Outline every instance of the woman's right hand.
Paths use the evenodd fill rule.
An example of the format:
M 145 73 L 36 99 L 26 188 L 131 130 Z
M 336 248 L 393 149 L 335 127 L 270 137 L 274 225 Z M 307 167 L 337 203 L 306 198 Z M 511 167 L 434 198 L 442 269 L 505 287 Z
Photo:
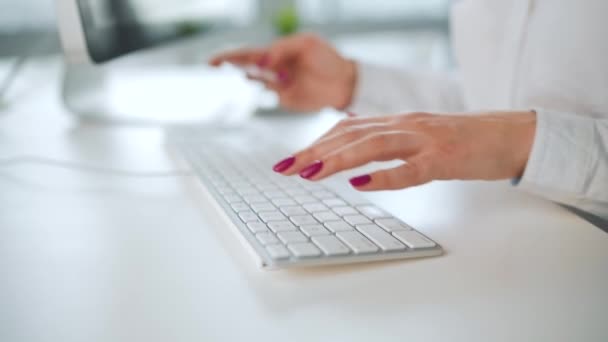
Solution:
M 268 88 L 276 91 L 279 96 L 281 105 L 288 110 L 301 111 L 315 111 L 328 106 L 343 110 L 349 106 L 352 100 L 357 78 L 357 68 L 354 62 L 343 57 L 327 42 L 312 34 L 299 34 L 278 40 L 267 48 L 239 50 L 225 53 L 215 57 L 211 60 L 210 64 L 217 67 L 224 62 L 228 62 L 241 66 L 256 65 L 262 69 L 272 71 L 276 74 L 276 81 L 260 79 Z

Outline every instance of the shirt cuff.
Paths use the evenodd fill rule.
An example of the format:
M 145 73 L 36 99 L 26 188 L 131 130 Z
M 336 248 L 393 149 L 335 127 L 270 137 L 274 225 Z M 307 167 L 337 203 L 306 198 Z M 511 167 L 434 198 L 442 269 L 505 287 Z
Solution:
M 363 62 L 357 62 L 357 80 L 351 105 L 345 110 L 359 116 L 378 115 L 384 113 L 386 109 L 383 103 L 385 103 L 382 89 L 382 85 L 388 79 L 386 75 L 387 71 L 380 67 Z
M 446 112 L 460 111 L 464 109 L 464 99 L 460 83 L 455 75 L 448 72 L 438 72 L 430 70 L 410 70 L 387 67 L 357 62 L 357 81 L 350 106 L 346 110 L 361 115 L 384 115 L 394 113 L 402 113 L 419 111 Z
M 514 185 L 529 192 L 536 193 L 553 200 L 564 203 L 575 204 L 584 197 L 585 180 L 593 157 L 588 147 L 593 146 L 594 129 L 592 121 L 575 115 L 542 110 L 537 110 L 537 122 L 535 138 L 527 166 L 521 179 L 514 180 Z

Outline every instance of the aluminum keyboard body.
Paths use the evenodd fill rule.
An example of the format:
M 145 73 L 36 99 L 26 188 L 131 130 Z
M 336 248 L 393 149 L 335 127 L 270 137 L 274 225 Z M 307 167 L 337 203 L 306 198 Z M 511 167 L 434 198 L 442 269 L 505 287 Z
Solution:
M 315 183 L 295 177 L 287 177 L 276 174 L 271 169 L 274 162 L 287 155 L 280 147 L 245 134 L 210 137 L 206 134 L 193 134 L 191 130 L 181 129 L 170 133 L 171 144 L 196 173 L 206 191 L 246 245 L 250 248 L 261 267 L 271 269 L 300 266 L 326 265 L 442 255 L 442 248 L 436 243 L 397 218 L 365 200 L 353 190 L 340 189 L 329 182 Z

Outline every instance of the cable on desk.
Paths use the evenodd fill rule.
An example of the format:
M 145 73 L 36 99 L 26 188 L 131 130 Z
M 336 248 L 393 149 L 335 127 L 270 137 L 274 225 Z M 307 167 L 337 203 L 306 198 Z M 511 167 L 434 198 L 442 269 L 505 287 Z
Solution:
M 160 178 L 183 177 L 194 176 L 193 172 L 185 170 L 155 171 L 145 172 L 126 170 L 121 169 L 109 168 L 93 165 L 53 159 L 35 156 L 25 156 L 27 155 L 3 159 L 0 159 L 0 167 L 8 167 L 23 164 L 37 164 L 46 166 L 78 171 L 96 173 L 122 177 L 141 178 Z

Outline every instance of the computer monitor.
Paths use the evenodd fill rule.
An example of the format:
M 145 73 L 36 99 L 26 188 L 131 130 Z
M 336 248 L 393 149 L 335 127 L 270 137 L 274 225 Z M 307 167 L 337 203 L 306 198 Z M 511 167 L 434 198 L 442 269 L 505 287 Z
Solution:
M 118 123 L 155 124 L 212 121 L 221 118 L 225 121 L 248 116 L 261 106 L 272 107 L 276 105 L 276 96 L 268 92 L 260 85 L 247 81 L 242 71 L 230 67 L 218 68 L 206 67 L 204 61 L 213 52 L 223 48 L 224 44 L 237 44 L 244 39 L 256 39 L 258 32 L 247 28 L 230 33 L 226 26 L 236 23 L 248 23 L 250 19 L 243 12 L 254 13 L 248 8 L 235 8 L 234 4 L 254 1 L 230 0 L 56 0 L 58 23 L 66 61 L 66 66 L 62 90 L 65 107 L 78 118 Z M 140 53 L 108 63 L 103 63 L 144 48 L 146 53 Z M 195 33 L 196 39 L 184 39 L 183 44 L 168 44 Z
M 200 16 L 200 12 L 210 5 L 209 1 L 190 0 L 56 0 L 59 29 L 64 50 L 68 61 L 72 63 L 101 63 L 140 49 L 151 47 L 205 30 L 210 26 L 210 22 L 203 22 L 194 19 Z

